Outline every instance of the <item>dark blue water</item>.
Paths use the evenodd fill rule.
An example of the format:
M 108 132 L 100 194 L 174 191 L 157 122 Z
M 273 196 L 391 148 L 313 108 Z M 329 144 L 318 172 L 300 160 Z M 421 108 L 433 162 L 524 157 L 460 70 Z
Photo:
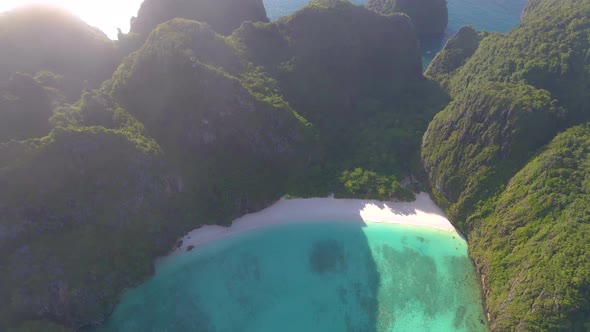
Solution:
M 452 36 L 463 26 L 470 25 L 479 30 L 502 32 L 506 32 L 516 26 L 520 21 L 520 15 L 527 1 L 528 0 L 448 0 L 449 16 L 449 25 L 444 37 L 435 39 L 422 41 L 422 51 L 424 67 L 425 69 L 437 52 L 441 50 L 447 40 Z M 283 16 L 289 15 L 307 4 L 310 0 L 264 0 L 265 5 L 268 17 L 273 20 Z M 366 4 L 367 0 L 351 0 L 351 2 L 358 4 Z

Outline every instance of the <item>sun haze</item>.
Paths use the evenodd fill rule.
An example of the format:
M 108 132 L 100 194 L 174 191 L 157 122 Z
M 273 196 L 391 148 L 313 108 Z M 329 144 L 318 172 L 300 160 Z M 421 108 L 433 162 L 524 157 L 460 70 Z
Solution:
M 124 32 L 128 32 L 130 19 L 131 17 L 136 15 L 143 0 L 41 0 L 0 0 L 0 13 L 23 5 L 36 4 L 49 5 L 66 9 L 82 19 L 90 25 L 97 27 L 107 34 L 112 39 L 117 39 L 117 28 L 119 28 Z

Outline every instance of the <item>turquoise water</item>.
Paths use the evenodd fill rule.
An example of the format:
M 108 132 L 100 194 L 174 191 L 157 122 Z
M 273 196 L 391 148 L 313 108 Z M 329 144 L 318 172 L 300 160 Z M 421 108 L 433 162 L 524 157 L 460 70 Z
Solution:
M 427 40 L 422 40 L 422 52 L 424 69 L 428 65 L 433 58 L 442 48 L 445 42 L 459 30 L 463 26 L 470 25 L 479 30 L 502 32 L 506 32 L 516 26 L 520 21 L 520 15 L 527 1 L 528 0 L 448 0 L 449 18 L 449 24 L 444 37 Z M 310 0 L 264 0 L 265 5 L 268 17 L 272 20 L 288 15 L 305 6 Z M 368 0 L 352 0 L 351 2 L 362 5 L 366 4 Z
M 469 331 L 486 331 L 479 288 L 474 269 L 467 255 L 466 242 L 456 234 L 420 227 L 380 224 L 323 222 L 319 223 L 280 226 L 238 235 L 171 258 L 159 264 L 156 275 L 138 288 L 128 291 L 106 324 L 96 331 L 189 331 L 242 332 L 361 331 Z

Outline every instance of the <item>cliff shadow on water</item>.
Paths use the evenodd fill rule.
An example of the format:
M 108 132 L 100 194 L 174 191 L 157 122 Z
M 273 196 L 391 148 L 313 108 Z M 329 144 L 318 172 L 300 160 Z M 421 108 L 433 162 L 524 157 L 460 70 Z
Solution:
M 362 229 L 366 226 L 360 217 L 347 223 L 335 222 L 284 225 L 236 235 L 163 260 L 158 266 L 155 276 L 140 286 L 127 292 L 105 325 L 91 331 L 305 331 L 379 331 L 379 292 L 381 280 L 368 240 Z
M 467 256 L 466 244 L 457 233 L 421 227 L 387 224 L 365 223 L 367 209 L 391 209 L 396 215 L 415 216 L 420 212 L 410 206 L 398 208 L 386 203 L 379 204 L 359 200 L 355 210 L 360 213 L 342 220 L 319 220 L 309 223 L 294 223 L 242 233 L 188 250 L 160 261 L 155 276 L 141 286 L 127 292 L 106 324 L 94 331 L 279 331 L 391 331 L 395 330 L 486 331 L 486 325 L 473 266 Z M 192 233 L 183 239 L 188 241 L 198 233 Z

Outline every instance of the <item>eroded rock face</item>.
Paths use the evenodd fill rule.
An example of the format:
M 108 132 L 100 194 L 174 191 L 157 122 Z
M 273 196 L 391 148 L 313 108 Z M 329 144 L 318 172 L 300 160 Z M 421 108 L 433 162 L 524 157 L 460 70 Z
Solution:
M 424 75 L 435 81 L 444 88 L 448 86 L 448 81 L 454 72 L 459 68 L 474 54 L 478 47 L 481 37 L 479 33 L 469 26 L 464 26 L 450 39 L 447 42 L 444 48 L 435 57 L 426 71 Z
M 395 13 L 405 13 L 412 19 L 420 36 L 424 37 L 431 36 L 443 35 L 448 23 L 448 10 L 446 0 L 369 0 L 368 4 L 368 8 L 378 12 L 384 15 L 389 15 Z
M 355 132 L 366 111 L 389 115 L 391 109 L 411 112 L 389 100 L 404 99 L 407 83 L 417 92 L 423 80 L 415 28 L 407 16 L 398 14 L 386 17 L 343 0 L 313 0 L 307 8 L 278 22 L 244 24 L 236 33 L 224 38 L 213 22 L 201 23 L 186 19 L 150 18 L 149 12 L 162 2 L 148 1 L 133 28 L 146 44 L 124 60 L 111 80 L 100 90 L 86 91 L 78 103 L 57 108 L 51 118 L 52 133 L 44 138 L 0 145 L 0 298 L 11 298 L 10 305 L 0 307 L 0 330 L 29 324 L 28 320 L 49 321 L 73 328 L 99 323 L 112 309 L 124 289 L 135 286 L 152 273 L 153 259 L 170 249 L 180 235 L 206 221 L 224 224 L 243 214 L 264 208 L 289 191 L 289 185 L 300 179 L 318 153 L 316 122 L 327 137 L 346 127 L 345 137 Z M 346 271 L 346 256 L 329 243 L 317 252 L 315 266 L 324 273 Z M 247 14 L 244 5 L 263 2 L 242 1 L 234 7 Z M 335 255 L 321 256 L 323 251 L 334 248 Z M 332 139 L 335 145 L 348 147 L 339 139 Z M 216 6 L 232 3 L 219 1 Z M 32 330 L 46 331 L 45 327 Z
M 474 53 L 467 57 L 476 44 L 476 35 L 466 30 L 434 60 L 428 75 L 446 88 L 455 100 L 432 121 L 423 139 L 422 161 L 437 201 L 446 208 L 447 215 L 469 239 L 469 251 L 482 277 L 491 331 L 583 330 L 587 327 L 589 314 L 587 273 L 589 264 L 587 256 L 588 240 L 587 214 L 588 172 L 588 85 L 590 81 L 588 46 L 590 1 L 584 0 L 532 0 L 527 4 L 521 25 L 507 34 L 492 33 L 482 38 Z
M 45 88 L 30 75 L 15 73 L 4 87 L 0 86 L 0 143 L 8 141 L 12 139 L 19 140 L 35 137 L 42 137 L 48 134 L 51 129 L 49 119 L 52 115 L 52 102 L 55 102 L 56 97 L 54 93 Z
M 187 163 L 187 172 L 198 173 L 197 169 L 208 164 L 207 169 L 219 170 L 227 166 L 211 167 L 230 159 L 244 159 L 243 167 L 250 163 L 272 168 L 277 164 L 295 157 L 305 140 L 303 124 L 287 106 L 275 105 L 264 101 L 250 91 L 238 77 L 243 69 L 235 50 L 220 36 L 213 32 L 206 24 L 180 19 L 176 19 L 158 27 L 150 36 L 144 47 L 127 59 L 114 76 L 113 94 L 125 107 L 145 125 L 149 134 L 155 137 L 169 156 Z
M 96 88 L 105 80 L 109 78 L 117 67 L 114 44 L 105 34 L 96 28 L 90 26 L 80 19 L 67 12 L 55 8 L 39 6 L 27 6 L 0 14 L 0 47 L 2 54 L 0 61 L 0 82 L 8 80 L 10 76 L 17 72 L 27 73 L 34 76 L 38 71 L 49 71 L 63 76 L 63 85 L 60 89 L 71 102 L 78 99 L 83 88 Z
M 0 296 L 14 300 L 0 308 L 0 328 L 17 324 L 26 319 L 46 319 L 74 328 L 102 320 L 105 314 L 113 308 L 121 291 L 134 285 L 139 276 L 149 274 L 153 268 L 152 257 L 163 253 L 176 235 L 172 229 L 157 231 L 153 228 L 163 216 L 162 204 L 177 193 L 166 193 L 166 172 L 159 153 L 142 149 L 139 137 L 131 138 L 123 132 L 96 128 L 72 130 L 59 128 L 43 139 L 0 144 Z M 146 248 L 128 242 L 132 234 L 134 238 L 151 242 L 153 246 Z M 128 255 L 136 258 L 124 263 L 120 259 Z
M 228 35 L 237 28 L 245 21 L 262 22 L 267 22 L 268 20 L 262 0 L 146 0 L 142 4 L 137 16 L 131 20 L 131 27 L 130 32 L 145 35 L 149 34 L 157 25 L 166 22 L 175 18 L 183 18 L 207 23 L 217 32 L 224 35 Z
M 447 213 L 461 230 L 467 233 L 474 227 L 466 221 L 468 215 L 467 211 L 472 211 L 479 201 L 486 198 L 499 185 L 526 163 L 527 154 L 545 144 L 552 138 L 561 110 L 546 91 L 536 89 L 530 86 L 501 83 L 486 84 L 481 90 L 468 90 L 434 118 L 423 138 L 423 143 L 421 152 L 423 164 L 434 192 L 448 208 Z

